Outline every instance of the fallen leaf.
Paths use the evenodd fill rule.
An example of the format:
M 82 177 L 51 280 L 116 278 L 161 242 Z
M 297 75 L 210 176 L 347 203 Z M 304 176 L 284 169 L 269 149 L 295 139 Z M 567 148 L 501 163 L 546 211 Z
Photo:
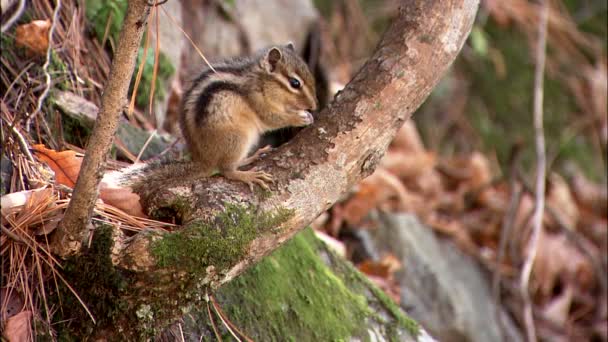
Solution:
M 389 150 L 382 159 L 380 165 L 396 176 L 403 179 L 410 179 L 415 178 L 424 173 L 432 171 L 436 164 L 436 157 L 434 153 L 427 152 L 413 153 L 407 153 L 393 150 Z
M 400 260 L 392 254 L 388 254 L 377 261 L 365 260 L 356 267 L 369 278 L 373 282 L 396 302 L 400 303 L 400 287 L 394 276 L 395 272 L 399 270 L 402 266 Z
M 414 121 L 408 119 L 398 131 L 395 137 L 390 145 L 390 150 L 397 151 L 412 154 L 422 153 L 426 152 L 424 145 L 415 125 Z
M 121 210 L 130 215 L 140 217 L 147 218 L 140 203 L 140 196 L 132 191 L 132 189 L 125 187 L 111 188 L 105 187 L 105 183 L 101 183 L 99 197 L 105 203 L 113 206 Z
M 56 183 L 64 185 L 70 188 L 74 188 L 80 169 L 82 161 L 82 158 L 76 156 L 76 151 L 68 150 L 60 152 L 51 149 L 47 149 L 43 144 L 32 145 L 32 148 L 36 157 L 47 164 L 55 173 L 55 179 Z
M 552 207 L 554 209 L 554 213 L 559 221 L 564 223 L 569 229 L 575 229 L 579 219 L 579 211 L 569 187 L 565 180 L 556 173 L 552 173 L 549 178 L 546 200 L 547 205 Z M 548 226 L 556 225 L 555 220 L 552 216 L 545 213 L 545 221 Z
M 366 260 L 356 266 L 360 271 L 366 274 L 384 278 L 388 278 L 393 277 L 395 272 L 400 269 L 402 265 L 398 258 L 391 254 L 387 254 L 378 261 Z
M 441 172 L 445 175 L 444 179 L 450 184 L 450 188 L 463 188 L 467 192 L 475 191 L 489 184 L 492 179 L 492 175 L 488 159 L 482 154 L 478 152 L 475 152 L 466 157 L 456 157 L 443 161 L 439 165 Z
M 566 323 L 569 316 L 570 308 L 572 301 L 574 293 L 572 285 L 568 285 L 562 293 L 558 296 L 554 298 L 546 305 L 542 311 L 543 312 L 543 316 L 557 326 L 562 326 Z
M 355 194 L 347 201 L 343 207 L 343 216 L 346 222 L 352 225 L 358 225 L 368 214 L 373 209 L 381 206 L 391 199 L 396 198 L 398 209 L 405 210 L 420 207 L 423 203 L 417 203 L 417 198 L 409 194 L 399 179 L 388 171 L 382 168 L 378 168 L 373 174 L 361 181 Z
M 23 310 L 24 304 L 23 300 L 15 288 L 11 287 L 4 287 L 0 289 L 1 306 L 3 309 L 0 313 L 0 322 L 3 322 L 10 318 L 14 316 Z
M 21 312 L 8 319 L 5 324 L 4 329 L 3 335 L 8 341 L 13 342 L 23 342 L 32 341 L 32 337 L 31 318 L 32 314 L 31 311 L 21 311 Z
M 36 55 L 45 55 L 49 45 L 48 33 L 51 26 L 50 20 L 35 20 L 29 23 L 21 25 L 16 28 L 15 37 L 15 42 L 17 46 L 26 48 L 27 53 L 29 56 Z
M 573 194 L 580 205 L 585 207 L 589 211 L 595 212 L 596 214 L 604 216 L 608 214 L 608 189 L 605 184 L 596 184 L 589 180 L 581 171 L 577 170 L 569 180 Z
M 534 287 L 540 291 L 540 295 L 544 298 L 550 298 L 555 288 L 560 281 L 563 284 L 576 284 L 576 287 L 584 289 L 590 287 L 594 279 L 593 267 L 587 257 L 582 254 L 573 244 L 565 234 L 554 234 L 541 230 L 541 234 L 534 266 L 533 270 L 534 278 Z

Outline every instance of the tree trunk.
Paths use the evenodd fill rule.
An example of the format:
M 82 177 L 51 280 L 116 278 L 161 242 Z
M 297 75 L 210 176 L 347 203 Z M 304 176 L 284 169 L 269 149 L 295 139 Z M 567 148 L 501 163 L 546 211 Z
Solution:
M 149 167 L 130 180 L 132 187 L 141 197 L 142 203 L 152 217 L 178 220 L 183 226 L 170 233 L 145 231 L 125 240 L 119 231 L 109 228 L 96 231 L 93 246 L 71 260 L 66 268 L 72 282 L 77 288 L 86 289 L 85 302 L 95 303 L 92 309 L 98 320 L 98 326 L 93 328 L 83 321 L 73 322 L 70 328 L 86 333 L 95 330 L 96 336 L 113 340 L 124 336 L 132 338 L 155 335 L 185 312 L 204 303 L 205 290 L 219 288 L 284 243 L 344 195 L 357 182 L 373 172 L 400 126 L 425 99 L 449 67 L 464 43 L 474 21 L 479 0 L 404 0 L 396 17 L 379 44 L 377 50 L 352 80 L 319 115 L 320 120 L 297 135 L 293 140 L 253 165 L 273 175 L 275 180 L 270 192 L 252 191 L 242 183 L 228 181 L 221 177 L 198 179 L 175 176 L 174 169 L 187 165 L 182 163 Z M 70 273 L 69 269 L 89 271 Z

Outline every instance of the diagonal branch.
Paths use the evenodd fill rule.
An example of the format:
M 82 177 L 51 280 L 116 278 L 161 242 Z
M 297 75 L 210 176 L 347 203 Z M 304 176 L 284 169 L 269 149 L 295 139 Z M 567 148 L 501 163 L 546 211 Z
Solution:
M 127 238 L 116 229 L 102 228 L 95 235 L 101 242 L 111 236 L 115 244 L 101 243 L 107 254 L 111 254 L 112 270 L 121 280 L 119 288 L 103 292 L 117 294 L 115 307 L 121 307 L 120 312 L 112 312 L 112 322 L 94 328 L 98 337 L 107 338 L 113 334 L 132 339 L 153 334 L 187 311 L 190 306 L 202 304 L 202 294 L 207 287 L 216 288 L 229 281 L 293 236 L 342 197 L 359 181 L 373 172 L 397 131 L 426 98 L 448 69 L 466 40 L 474 21 L 479 0 L 402 0 L 400 8 L 374 53 L 352 80 L 319 115 L 319 121 L 303 130 L 291 141 L 252 165 L 271 174 L 275 180 L 270 192 L 253 192 L 243 182 L 231 182 L 222 177 L 198 179 L 188 176 L 196 171 L 191 163 L 181 162 L 150 166 L 122 174 L 123 185 L 129 185 L 140 196 L 142 205 L 152 217 L 173 220 L 184 225 L 174 232 L 145 231 Z M 64 228 L 74 229 L 74 223 L 82 228 L 87 220 L 79 214 L 64 223 Z M 77 259 L 109 260 L 110 256 L 83 255 Z M 81 235 L 73 235 L 71 241 L 80 241 Z M 131 323 L 132 317 L 139 317 L 136 324 Z
M 319 114 L 320 120 L 304 130 L 290 142 L 256 163 L 255 167 L 272 174 L 276 181 L 270 194 L 251 193 L 246 186 L 217 177 L 202 179 L 192 179 L 175 175 L 187 173 L 187 164 L 178 167 L 174 165 L 148 169 L 133 186 L 142 198 L 143 205 L 151 215 L 173 213 L 183 222 L 212 219 L 219 213 L 226 211 L 226 204 L 244 204 L 268 213 L 278 208 L 288 210 L 293 214 L 281 224 L 281 229 L 257 235 L 249 245 L 242 258 L 223 270 L 215 285 L 227 282 L 303 228 L 342 197 L 357 182 L 373 172 L 399 128 L 425 99 L 450 66 L 466 39 L 473 23 L 478 5 L 478 0 L 403 1 L 398 14 L 385 34 L 376 51 L 345 89 L 337 95 L 332 103 Z M 141 257 L 141 245 L 137 244 L 138 256 L 147 260 L 141 264 L 154 265 L 154 259 Z

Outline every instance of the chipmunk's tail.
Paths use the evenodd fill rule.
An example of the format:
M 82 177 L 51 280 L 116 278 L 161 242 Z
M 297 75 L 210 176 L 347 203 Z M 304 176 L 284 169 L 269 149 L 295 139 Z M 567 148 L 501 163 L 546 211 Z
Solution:
M 160 182 L 168 182 L 171 180 L 188 178 L 194 175 L 200 174 L 199 166 L 191 161 L 158 161 L 150 163 L 142 163 L 134 164 L 128 167 L 115 171 L 110 172 L 105 174 L 102 181 L 107 187 L 124 187 L 135 188 L 146 184 L 150 184 Z

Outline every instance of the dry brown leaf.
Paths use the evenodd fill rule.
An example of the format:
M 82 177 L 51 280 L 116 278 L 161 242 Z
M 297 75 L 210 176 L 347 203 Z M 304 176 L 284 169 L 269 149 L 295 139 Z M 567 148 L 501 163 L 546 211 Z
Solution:
M 390 149 L 394 151 L 403 152 L 409 154 L 413 154 L 422 153 L 426 152 L 424 145 L 421 139 L 414 122 L 411 120 L 407 120 L 399 130 L 390 145 Z
M 468 181 L 472 189 L 475 190 L 487 185 L 492 181 L 492 175 L 490 167 L 490 163 L 488 159 L 482 154 L 478 152 L 474 152 L 469 159 L 470 178 Z
M 560 281 L 565 284 L 575 284 L 579 288 L 589 288 L 594 279 L 593 268 L 589 261 L 572 243 L 565 234 L 554 234 L 548 233 L 543 230 L 540 237 L 538 248 L 533 271 L 534 275 L 534 286 L 539 289 L 540 295 L 544 298 L 549 298 L 552 294 L 555 287 Z
M 455 157 L 441 162 L 439 167 L 443 175 L 445 175 L 444 179 L 449 189 L 460 189 L 465 192 L 470 192 L 478 190 L 482 187 L 488 185 L 492 179 L 492 175 L 488 159 L 482 153 L 475 152 L 466 157 Z
M 31 318 L 32 314 L 31 311 L 23 311 L 8 319 L 5 325 L 3 335 L 8 341 L 13 342 L 23 342 L 32 341 L 32 337 Z
M 413 153 L 389 150 L 381 161 L 380 165 L 396 176 L 403 179 L 413 179 L 426 172 L 432 172 L 436 164 L 436 156 L 434 153 L 428 152 Z
M 581 172 L 577 170 L 575 174 L 570 179 L 571 189 L 576 199 L 580 205 L 599 215 L 606 216 L 608 213 L 608 189 L 605 184 L 596 184 L 591 181 Z
M 49 45 L 48 34 L 51 24 L 50 20 L 35 20 L 29 23 L 21 25 L 16 28 L 15 37 L 15 42 L 17 46 L 26 48 L 27 53 L 29 56 L 36 55 L 45 55 Z
M 554 298 L 546 305 L 542 311 L 544 317 L 557 326 L 562 326 L 566 323 L 569 316 L 570 308 L 574 294 L 573 286 L 567 285 L 564 291 L 558 296 Z
M 384 278 L 388 278 L 393 277 L 395 272 L 400 269 L 402 265 L 398 258 L 391 254 L 387 254 L 378 261 L 366 260 L 357 265 L 358 269 L 365 274 Z
M 58 152 L 52 149 L 48 149 L 42 144 L 32 145 L 35 155 L 49 166 L 55 173 L 55 177 L 56 183 L 64 185 L 71 188 L 74 188 L 82 162 L 82 158 L 76 156 L 76 152 L 69 150 Z
M 579 219 L 579 211 L 569 187 L 565 180 L 556 173 L 552 173 L 549 178 L 549 184 L 546 199 L 547 205 L 555 209 L 555 214 L 558 220 L 564 223 L 569 229 L 575 229 Z M 551 215 L 544 214 L 545 223 L 550 226 L 556 225 L 555 221 Z
M 12 287 L 4 287 L 0 289 L 0 301 L 2 310 L 0 312 L 0 322 L 3 322 L 9 318 L 14 316 L 22 311 L 24 307 L 24 302 L 16 289 Z
M 373 282 L 396 302 L 400 303 L 400 287 L 394 276 L 395 272 L 399 270 L 402 266 L 400 260 L 392 254 L 387 254 L 378 261 L 366 260 L 356 266 L 363 273 Z
M 113 206 L 121 210 L 130 215 L 140 217 L 147 218 L 140 203 L 140 196 L 132 191 L 132 189 L 124 187 L 112 188 L 106 187 L 107 185 L 102 182 L 100 188 L 99 198 L 105 203 Z
M 477 202 L 480 206 L 488 209 L 495 213 L 502 214 L 506 211 L 507 206 L 510 199 L 510 193 L 509 195 L 504 187 L 497 186 L 495 187 L 487 187 L 480 191 L 477 197 Z
M 524 234 L 523 233 L 526 229 L 535 206 L 533 196 L 526 192 L 522 194 L 518 208 L 517 207 L 515 218 L 513 222 L 513 226 L 515 227 L 515 231 L 513 232 L 513 236 L 522 238 Z
M 357 192 L 347 201 L 343 207 L 343 217 L 347 223 L 354 225 L 359 224 L 372 209 L 379 207 L 392 198 L 397 200 L 398 208 L 404 210 L 421 207 L 422 203 L 418 203 L 418 199 L 414 196 L 411 196 L 397 177 L 382 168 L 378 168 L 373 174 L 363 180 L 359 183 Z
M 420 175 L 414 179 L 410 180 L 406 180 L 405 185 L 406 183 L 407 188 L 423 196 L 424 196 L 430 200 L 434 200 L 443 195 L 444 191 L 440 175 L 435 169 L 432 169 Z
M 491 16 L 498 25 L 503 27 L 507 26 L 511 23 L 511 19 L 508 13 L 501 9 L 499 5 L 503 0 L 485 0 L 481 2 L 485 9 Z
M 444 234 L 452 238 L 454 241 L 462 250 L 471 255 L 476 255 L 478 249 L 471 237 L 469 232 L 459 220 L 439 216 L 435 211 L 425 218 L 425 223 L 439 233 Z

